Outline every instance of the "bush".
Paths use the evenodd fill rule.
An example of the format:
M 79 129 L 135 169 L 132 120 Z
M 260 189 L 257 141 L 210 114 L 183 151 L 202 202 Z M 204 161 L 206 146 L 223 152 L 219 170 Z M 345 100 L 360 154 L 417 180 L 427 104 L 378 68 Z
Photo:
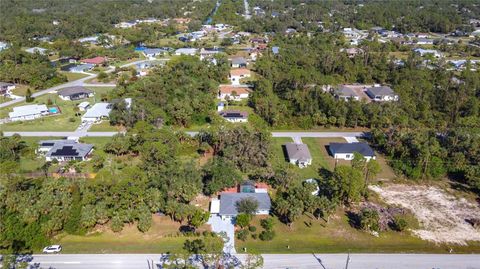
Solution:
M 400 232 L 406 230 L 408 226 L 408 223 L 406 219 L 402 216 L 395 216 L 393 220 L 393 225 L 395 230 Z
M 256 232 L 257 228 L 254 226 L 249 226 L 248 230 L 251 232 Z
M 259 237 L 258 236 L 257 234 L 253 234 L 251 235 L 252 239 L 256 239 L 255 240 Z
M 238 215 L 236 219 L 236 224 L 242 228 L 247 227 L 249 224 L 251 220 L 251 216 L 247 214 L 242 213 Z
M 120 232 L 123 228 L 123 224 L 124 224 L 122 220 L 121 220 L 119 216 L 115 216 L 111 219 L 111 223 L 110 227 L 113 232 Z
M 70 117 L 69 120 L 69 122 L 73 122 L 72 123 L 76 122 L 76 119 L 72 117 Z
M 370 231 L 374 231 L 378 232 L 380 230 L 379 223 L 379 215 L 378 211 L 374 209 L 364 208 L 361 212 L 359 216 L 360 222 L 360 226 L 363 230 Z
M 259 238 L 263 241 L 271 241 L 275 236 L 275 232 L 273 231 L 267 230 L 260 232 Z
M 268 218 L 266 219 L 262 219 L 261 221 L 261 225 L 265 230 L 269 231 L 273 230 L 274 224 L 274 222 L 272 218 Z
M 248 230 L 240 230 L 237 234 L 237 239 L 244 241 L 248 238 L 248 234 L 249 234 Z

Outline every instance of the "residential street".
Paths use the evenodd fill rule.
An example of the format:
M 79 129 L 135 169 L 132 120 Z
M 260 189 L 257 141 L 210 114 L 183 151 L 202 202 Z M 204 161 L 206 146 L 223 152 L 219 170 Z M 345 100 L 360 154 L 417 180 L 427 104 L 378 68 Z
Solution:
M 350 254 L 350 258 L 347 269 L 463 269 L 480 269 L 480 255 L 460 255 L 438 254 Z M 31 265 L 38 263 L 42 268 L 71 269 L 143 269 L 152 269 L 151 263 L 158 264 L 161 256 L 160 254 L 61 254 L 57 255 L 54 254 L 50 255 L 34 255 Z M 264 257 L 264 268 L 273 268 L 344 269 L 347 262 L 347 254 L 267 254 L 262 256 Z M 240 260 L 244 259 L 244 255 L 236 255 Z M 152 268 L 160 268 L 157 265 Z
M 52 131 L 54 132 L 4 132 L 4 136 L 11 136 L 16 133 L 24 137 L 66 137 L 70 136 L 77 137 L 110 137 L 115 135 L 119 133 L 117 132 L 64 132 L 58 132 Z

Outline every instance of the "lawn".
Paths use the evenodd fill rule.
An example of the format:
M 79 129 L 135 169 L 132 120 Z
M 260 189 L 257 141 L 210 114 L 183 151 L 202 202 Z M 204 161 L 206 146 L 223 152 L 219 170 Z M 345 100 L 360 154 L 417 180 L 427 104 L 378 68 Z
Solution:
M 176 252 L 180 250 L 183 246 L 184 241 L 189 238 L 179 234 L 180 223 L 171 221 L 169 217 L 154 215 L 152 226 L 148 232 L 142 233 L 132 224 L 125 225 L 123 230 L 118 233 L 113 233 L 110 229 L 103 227 L 97 232 L 91 235 L 80 236 L 76 235 L 68 235 L 64 234 L 57 237 L 55 243 L 62 244 L 62 253 L 157 253 Z M 203 226 L 198 231 L 209 230 L 209 226 Z
M 276 234 L 275 238 L 271 241 L 263 241 L 249 237 L 247 241 L 236 240 L 236 249 L 240 254 L 245 246 L 249 252 L 270 253 L 344 253 L 348 252 L 365 253 L 447 253 L 451 247 L 455 253 L 480 253 L 480 242 L 470 242 L 470 246 L 457 246 L 437 245 L 420 239 L 411 235 L 407 232 L 397 232 L 391 231 L 381 232 L 379 237 L 375 237 L 363 231 L 355 229 L 348 224 L 348 218 L 340 208 L 335 216 L 330 219 L 329 224 L 322 220 L 311 219 L 307 216 L 303 216 L 293 224 L 291 228 L 275 219 L 276 224 L 274 229 Z M 259 224 L 260 217 L 255 217 L 251 223 L 257 227 L 257 235 L 263 230 Z M 309 227 L 305 224 L 310 222 L 313 224 Z
M 12 91 L 13 94 L 19 96 L 25 96 L 27 91 L 29 87 L 28 85 L 16 84 L 14 89 Z
M 67 72 L 59 72 L 62 74 L 66 76 L 68 81 L 70 82 L 71 81 L 77 80 L 89 76 L 86 74 L 81 73 Z
M 96 124 L 93 124 L 89 130 L 91 132 L 104 132 L 119 131 L 119 128 L 116 126 L 111 126 L 109 122 L 105 120 L 100 123 Z
M 58 106 L 62 112 L 60 114 L 48 116 L 31 121 L 15 122 L 0 125 L 0 130 L 5 131 L 75 131 L 81 121 L 80 116 L 75 116 L 75 107 L 82 102 L 87 101 L 93 104 L 100 101 L 101 97 L 113 89 L 113 87 L 88 87 L 95 92 L 95 96 L 91 98 L 75 101 L 65 101 L 61 99 L 55 94 L 48 94 L 35 98 L 33 103 L 40 104 L 48 104 L 49 99 L 51 103 L 48 107 Z M 13 105 L 5 108 L 0 108 L 0 117 L 7 117 L 9 112 L 11 112 Z M 22 102 L 18 106 L 25 105 L 28 103 Z

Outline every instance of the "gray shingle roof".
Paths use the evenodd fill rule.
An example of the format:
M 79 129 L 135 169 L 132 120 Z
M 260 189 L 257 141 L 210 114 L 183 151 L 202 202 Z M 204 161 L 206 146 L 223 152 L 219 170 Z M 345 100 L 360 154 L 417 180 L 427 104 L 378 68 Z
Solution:
M 232 59 L 232 64 L 239 64 L 237 65 L 243 64 L 247 64 L 247 62 L 245 58 L 241 57 L 237 57 Z
M 358 96 L 351 88 L 344 86 L 340 86 L 339 88 L 334 91 L 335 95 L 340 96 L 348 96 L 346 97 L 354 96 Z
M 337 153 L 342 154 L 348 154 L 348 153 L 352 154 L 353 152 L 357 152 L 363 155 L 364 156 L 375 156 L 375 154 L 373 150 L 368 144 L 360 142 L 356 142 L 358 143 L 330 143 L 329 145 L 329 149 L 330 151 L 333 155 Z
M 301 160 L 305 161 L 313 159 L 312 158 L 307 145 L 305 144 L 287 143 L 285 145 L 288 157 L 291 160 Z
M 269 195 L 266 193 L 224 193 L 226 194 L 221 194 L 220 199 L 220 208 L 219 215 L 237 215 L 238 213 L 236 203 L 245 198 L 252 198 L 258 201 L 258 211 L 270 210 L 271 206 L 271 201 Z
M 94 92 L 82 86 L 72 86 L 74 87 L 70 87 L 64 88 L 58 91 L 58 94 L 62 96 L 70 96 L 80 94 L 90 94 Z
M 367 93 L 369 93 L 374 96 L 388 96 L 395 95 L 395 94 L 391 88 L 387 86 L 381 86 L 379 87 L 374 87 L 367 89 Z

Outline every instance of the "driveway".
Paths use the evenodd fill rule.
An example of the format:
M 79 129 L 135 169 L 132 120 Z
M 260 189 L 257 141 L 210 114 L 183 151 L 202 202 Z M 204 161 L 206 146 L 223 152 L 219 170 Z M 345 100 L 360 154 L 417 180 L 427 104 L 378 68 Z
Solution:
M 234 220 L 222 220 L 221 216 L 215 215 L 211 215 L 210 218 L 207 223 L 211 225 L 212 229 L 213 232 L 220 233 L 224 232 L 226 235 L 224 247 L 224 251 L 225 253 L 236 254 L 236 252 L 234 242 L 235 237 L 234 226 Z
M 359 142 L 357 138 L 355 137 L 342 137 L 349 143 L 355 143 Z

